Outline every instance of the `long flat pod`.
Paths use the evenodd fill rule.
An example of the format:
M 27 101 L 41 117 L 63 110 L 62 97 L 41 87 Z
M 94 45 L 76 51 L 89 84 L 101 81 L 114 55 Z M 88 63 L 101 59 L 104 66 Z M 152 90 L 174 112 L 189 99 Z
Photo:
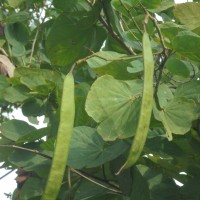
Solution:
M 44 193 L 42 197 L 42 200 L 55 200 L 57 196 L 61 186 L 66 166 L 69 150 L 69 146 L 73 130 L 74 120 L 75 111 L 74 92 L 74 79 L 72 74 L 71 72 L 65 77 L 63 87 L 63 91 L 61 103 L 60 120 L 57 137 L 55 149 L 52 163 L 50 172 Z
M 144 80 L 143 93 L 139 120 L 136 133 L 129 153 L 127 160 L 123 166 L 120 169 L 117 174 L 119 174 L 122 170 L 127 168 L 130 167 L 136 163 L 140 156 L 144 146 L 146 140 L 150 122 L 152 110 L 153 100 L 153 83 L 154 63 L 153 56 L 150 41 L 147 32 L 144 32 L 143 37 L 143 48 L 144 68 Z

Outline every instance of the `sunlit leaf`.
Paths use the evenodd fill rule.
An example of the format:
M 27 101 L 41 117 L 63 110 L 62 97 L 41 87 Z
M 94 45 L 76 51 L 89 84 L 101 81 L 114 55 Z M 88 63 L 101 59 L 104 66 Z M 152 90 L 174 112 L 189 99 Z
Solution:
M 200 4 L 192 2 L 187 2 L 189 3 L 179 4 L 175 5 L 175 7 L 174 12 L 173 10 L 175 16 L 181 23 L 186 25 L 189 29 L 194 29 L 200 26 L 200 21 L 198 20 L 200 17 Z
M 182 31 L 176 36 L 172 42 L 172 45 L 174 49 L 175 50 L 182 55 L 195 61 L 200 61 L 200 54 L 199 56 L 200 48 L 200 36 L 197 35 L 197 34 L 187 31 Z
M 93 84 L 87 98 L 86 103 L 86 111 L 96 122 L 100 123 L 97 129 L 98 133 L 102 136 L 104 140 L 114 140 L 118 138 L 122 139 L 133 136 L 136 130 L 139 112 L 140 106 L 140 102 L 142 90 L 143 85 L 141 80 L 121 81 L 115 79 L 111 76 L 106 75 L 97 79 Z
M 91 58 L 87 60 L 88 65 L 98 74 L 100 75 L 104 75 L 107 74 L 112 76 L 117 79 L 119 79 L 126 80 L 131 79 L 137 76 L 137 73 L 143 71 L 143 66 L 142 62 L 137 60 L 129 59 L 126 60 L 127 57 L 128 59 L 127 55 L 109 51 L 100 51 L 102 52 L 98 52 L 96 57 Z
M 196 106 L 193 100 L 189 100 L 184 98 L 174 98 L 166 104 L 161 111 L 154 109 L 155 114 L 155 118 L 156 116 L 158 120 L 162 122 L 166 130 L 166 134 L 167 134 L 169 140 L 172 140 L 172 133 L 176 134 L 183 135 L 189 131 L 191 127 L 192 123 L 192 122 L 197 116 L 194 111 L 195 111 L 195 106 Z

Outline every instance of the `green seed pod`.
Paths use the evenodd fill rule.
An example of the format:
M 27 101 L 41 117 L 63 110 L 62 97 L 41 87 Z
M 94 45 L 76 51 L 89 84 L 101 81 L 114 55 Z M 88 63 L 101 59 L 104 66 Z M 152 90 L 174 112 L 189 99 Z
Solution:
M 42 197 L 42 200 L 56 200 L 58 194 L 61 186 L 65 170 L 69 151 L 69 147 L 72 134 L 73 130 L 75 111 L 74 90 L 74 79 L 72 73 L 69 73 L 65 78 L 63 86 L 63 91 L 61 104 L 60 117 L 60 121 L 57 136 L 56 144 L 52 163 L 50 172 L 44 193 Z
M 135 164 L 139 158 L 142 152 L 147 136 L 151 117 L 153 101 L 153 81 L 154 67 L 154 63 L 152 51 L 150 41 L 148 34 L 144 31 L 143 38 L 143 48 L 144 68 L 144 80 L 143 93 L 141 105 L 140 112 L 139 120 L 136 133 L 129 153 L 127 161 L 125 163 L 120 169 L 117 173 L 118 174 L 124 169 L 128 168 Z

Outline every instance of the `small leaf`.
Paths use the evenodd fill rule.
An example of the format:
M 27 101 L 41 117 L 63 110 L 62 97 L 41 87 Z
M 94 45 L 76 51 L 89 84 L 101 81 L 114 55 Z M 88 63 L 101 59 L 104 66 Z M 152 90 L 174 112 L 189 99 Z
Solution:
M 29 32 L 27 27 L 23 24 L 19 22 L 17 22 L 13 24 L 6 24 L 4 31 L 5 32 L 5 36 L 10 45 L 17 46 L 20 42 L 23 45 L 27 44 L 27 43 L 29 40 Z
M 190 76 L 190 72 L 189 69 L 188 69 L 186 64 L 180 60 L 175 58 L 171 58 L 170 60 L 169 58 L 165 64 L 165 67 L 174 75 L 180 76 L 186 78 L 188 78 Z
M 19 4 L 21 4 L 26 0 L 16 0 L 18 1 L 14 0 L 7 0 L 9 5 L 14 8 L 18 8 L 17 7 L 21 5 Z
M 29 13 L 25 11 L 20 11 L 22 12 L 18 12 L 11 15 L 7 17 L 5 21 L 8 23 L 12 23 L 21 22 L 27 20 L 29 17 Z
M 108 141 L 112 141 L 118 138 L 123 139 L 121 138 L 126 138 L 130 137 L 134 135 L 137 127 L 137 123 L 139 114 L 140 104 L 142 89 L 143 85 L 141 80 L 120 81 L 115 79 L 111 76 L 105 75 L 96 80 L 93 84 L 87 98 L 86 103 L 86 110 L 89 116 L 91 116 L 96 122 L 100 123 L 97 129 L 98 133 L 102 136 L 104 140 Z
M 200 36 L 199 36 L 196 34 L 189 31 L 181 31 L 183 32 L 179 32 L 179 34 L 173 39 L 172 44 L 173 47 L 175 51 L 176 51 L 182 55 L 195 61 L 200 61 L 200 53 L 199 55 L 200 49 Z
M 106 142 L 103 141 L 96 131 L 96 130 L 89 127 L 80 126 L 75 128 L 74 131 L 71 141 L 68 161 L 68 165 L 71 167 L 77 168 L 79 169 L 85 167 L 89 168 L 98 166 L 103 164 L 109 161 L 114 159 L 120 155 L 125 151 L 127 150 L 128 146 L 125 142 L 121 141 L 117 141 L 112 143 Z
M 195 106 L 196 106 L 193 100 L 189 100 L 184 98 L 174 98 L 166 104 L 161 111 L 159 111 L 154 108 L 154 115 L 157 119 L 158 120 L 162 122 L 166 130 L 166 134 L 167 134 L 169 140 L 172 140 L 172 133 L 176 134 L 183 135 L 189 131 L 191 127 L 192 123 L 192 122 L 197 116 L 194 111 L 195 111 Z
M 85 110 L 85 103 L 87 95 L 89 91 L 90 87 L 87 83 L 79 83 L 75 88 L 75 108 L 76 106 L 75 113 L 75 123 L 74 121 L 75 126 L 79 126 L 88 125 L 93 121 L 87 114 Z
M 164 84 L 160 84 L 162 85 L 159 85 L 158 90 L 157 97 L 158 95 L 159 104 L 161 108 L 164 108 L 167 104 L 169 101 L 173 99 L 173 95 L 172 92 L 168 86 Z
M 200 14 L 200 5 L 199 3 L 189 2 L 188 3 L 178 4 L 175 5 L 175 9 L 173 11 L 175 16 L 181 23 L 186 25 L 190 29 L 194 29 L 200 26 L 200 20 L 199 22 Z
M 198 80 L 195 80 L 191 81 L 187 83 L 182 84 L 179 86 L 177 88 L 174 95 L 177 97 L 184 97 L 188 99 L 192 99 L 196 101 L 196 102 L 200 102 L 200 81 Z
M 10 84 L 8 82 L 5 76 L 1 75 L 0 76 L 0 90 L 4 90 L 2 89 L 9 87 Z
M 4 90 L 3 91 L 3 98 L 7 101 L 11 103 L 16 103 L 23 102 L 28 99 L 31 98 L 26 94 L 30 91 L 28 89 L 21 85 L 17 85 L 19 86 L 8 87 Z
M 12 50 L 13 56 L 20 57 L 24 55 L 25 55 L 26 51 L 26 50 L 23 44 L 19 43 L 18 43 L 14 45 L 13 44 Z

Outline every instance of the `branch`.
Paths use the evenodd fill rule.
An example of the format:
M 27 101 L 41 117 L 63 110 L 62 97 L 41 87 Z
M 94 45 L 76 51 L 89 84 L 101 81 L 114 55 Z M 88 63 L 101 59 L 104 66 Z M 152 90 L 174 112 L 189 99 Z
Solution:
M 128 54 L 132 55 L 131 54 L 135 55 L 135 53 L 124 44 L 124 43 L 113 29 L 110 29 L 110 28 L 104 19 L 103 19 L 100 15 L 99 20 L 104 26 L 107 30 L 112 36 L 120 45 L 123 49 L 125 49 L 128 53 Z
M 122 6 L 124 8 L 131 18 L 131 19 L 138 30 L 141 34 L 142 36 L 143 32 L 142 31 L 135 20 L 130 11 L 122 2 L 121 0 L 120 1 L 120 3 Z
M 70 170 L 82 177 L 95 184 L 110 191 L 120 194 L 122 194 L 122 193 L 117 186 L 116 186 L 109 182 L 105 180 L 100 178 L 93 175 L 91 175 L 85 172 L 82 172 L 82 171 L 71 168 L 70 169 Z M 48 159 L 51 159 L 52 161 L 52 157 L 42 153 L 37 150 L 30 149 L 14 145 L 0 145 L 0 147 L 4 147 L 17 149 L 33 153 L 34 154 L 36 154 Z M 111 188 L 108 187 L 92 179 L 95 179 L 99 181 L 103 182 L 108 185 L 112 187 L 112 188 Z M 115 188 L 117 189 L 112 189 Z
M 15 170 L 11 170 L 5 174 L 4 175 L 0 177 L 0 181 L 2 179 L 14 171 Z
M 30 149 L 18 146 L 14 145 L 0 145 L 0 147 L 4 147 L 17 149 L 29 152 L 36 154 L 49 159 L 52 159 L 52 157 L 42 153 L 37 150 Z
M 123 18 L 123 17 L 118 14 L 120 19 L 122 23 L 120 23 L 122 29 L 124 24 L 125 27 L 127 28 L 125 29 L 129 29 L 129 31 L 131 34 L 138 42 L 142 49 L 142 45 L 138 38 L 135 36 L 134 32 L 130 29 L 129 28 L 127 23 Z M 122 24 L 123 22 L 123 25 Z
M 162 36 L 162 34 L 159 27 L 158 28 L 157 19 L 156 21 L 155 17 L 152 16 L 144 6 L 140 3 L 140 4 L 144 11 L 149 17 L 153 23 L 156 29 L 160 39 L 162 47 L 163 47 L 163 52 L 166 58 L 167 56 L 167 51 L 166 53 L 167 49 L 165 46 L 164 41 L 164 40 Z
M 109 62 L 110 61 L 124 61 L 133 59 L 142 58 L 143 56 L 142 54 L 138 55 L 128 56 L 117 58 L 106 58 L 102 56 L 101 56 L 94 52 L 89 49 L 88 49 L 92 54 L 84 58 L 80 59 L 73 64 L 70 70 L 71 73 L 74 69 L 75 68 L 80 64 L 87 61 L 89 59 L 93 57 L 97 57 L 104 60 L 105 61 Z M 156 53 L 154 53 L 154 55 L 158 55 L 162 53 L 160 52 Z
M 29 66 L 30 68 L 32 61 L 35 48 L 35 46 L 39 33 L 41 28 L 41 24 L 43 24 L 46 18 L 46 15 L 45 15 L 42 20 L 37 29 L 34 39 L 32 45 L 30 58 L 28 67 Z M 38 16 L 38 21 L 39 21 L 42 15 L 43 10 L 41 10 L 40 14 Z M 51 7 L 51 4 L 50 5 Z
M 77 170 L 73 169 L 70 170 L 82 177 L 95 184 L 110 191 L 120 194 L 122 194 L 122 192 L 118 190 L 110 188 L 97 182 L 90 178 L 84 175 L 84 174 Z

